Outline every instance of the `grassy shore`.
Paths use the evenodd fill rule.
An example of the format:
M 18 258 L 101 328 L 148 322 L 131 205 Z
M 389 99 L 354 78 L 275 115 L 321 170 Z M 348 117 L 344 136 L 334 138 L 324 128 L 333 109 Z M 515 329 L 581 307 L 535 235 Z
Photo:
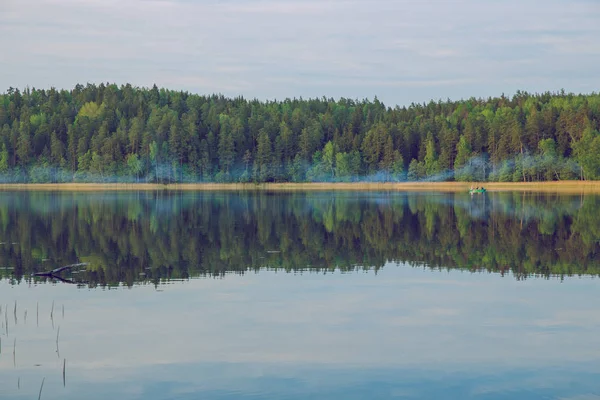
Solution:
M 127 184 L 91 183 L 34 184 L 0 184 L 0 190 L 77 191 L 145 191 L 165 190 L 186 191 L 325 191 L 335 190 L 358 191 L 425 191 L 448 192 L 467 192 L 471 186 L 483 186 L 489 191 L 545 192 L 550 193 L 600 193 L 600 181 L 562 181 L 554 182 L 500 183 L 431 182 L 377 183 L 293 183 L 235 184 L 199 183 L 191 184 L 171 184 L 131 183 Z

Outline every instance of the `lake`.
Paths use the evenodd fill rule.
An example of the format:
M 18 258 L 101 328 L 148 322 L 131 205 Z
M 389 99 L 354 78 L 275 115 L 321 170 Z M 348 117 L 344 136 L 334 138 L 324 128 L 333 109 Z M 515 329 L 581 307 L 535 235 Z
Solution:
M 566 195 L 523 193 L 470 194 L 378 192 L 100 192 L 96 193 L 0 192 L 0 399 L 33 399 L 41 393 L 41 399 L 396 399 L 467 398 L 480 399 L 600 399 L 600 195 Z M 76 263 L 87 263 L 61 272 L 59 279 L 31 275 Z

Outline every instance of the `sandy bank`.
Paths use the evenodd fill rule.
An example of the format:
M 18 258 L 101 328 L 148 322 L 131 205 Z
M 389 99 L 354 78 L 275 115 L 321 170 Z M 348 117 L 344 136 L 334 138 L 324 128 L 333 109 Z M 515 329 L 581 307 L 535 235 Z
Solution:
M 467 192 L 470 186 L 482 185 L 489 191 L 547 192 L 552 193 L 600 193 L 600 181 L 562 181 L 558 182 L 494 183 L 435 182 L 403 183 L 284 183 L 246 184 L 224 184 L 208 183 L 186 184 L 170 184 L 166 185 L 145 183 L 135 184 L 71 183 L 55 184 L 0 184 L 0 190 L 30 190 L 53 191 L 143 191 L 166 190 L 205 191 L 236 191 L 249 190 L 272 191 L 322 191 L 333 190 L 366 191 L 427 191 L 450 192 Z

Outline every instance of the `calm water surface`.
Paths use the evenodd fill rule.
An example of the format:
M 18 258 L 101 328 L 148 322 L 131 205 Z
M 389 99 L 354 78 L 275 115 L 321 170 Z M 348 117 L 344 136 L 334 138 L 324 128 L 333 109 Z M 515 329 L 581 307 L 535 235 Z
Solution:
M 54 193 L 0 192 L 0 341 L 0 399 L 37 399 L 43 378 L 42 399 L 134 399 L 388 399 L 392 398 L 563 399 L 600 399 L 600 197 L 499 193 L 485 195 L 397 193 L 182 193 Z M 89 265 L 60 274 L 65 281 L 31 277 L 32 273 L 82 261 Z

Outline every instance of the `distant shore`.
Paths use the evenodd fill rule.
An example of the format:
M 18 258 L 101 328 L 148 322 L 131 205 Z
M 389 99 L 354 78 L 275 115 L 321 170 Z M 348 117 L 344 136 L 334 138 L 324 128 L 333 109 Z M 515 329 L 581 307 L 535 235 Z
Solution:
M 6 191 L 19 190 L 44 191 L 154 191 L 159 190 L 182 191 L 326 191 L 335 190 L 358 191 L 425 191 L 448 192 L 467 192 L 471 186 L 482 186 L 491 192 L 506 192 L 510 191 L 523 192 L 570 193 L 600 193 L 600 181 L 559 181 L 555 182 L 520 182 L 516 183 L 494 182 L 483 183 L 479 182 L 427 182 L 373 183 L 360 182 L 346 183 L 230 183 L 226 184 L 210 183 L 173 184 L 133 183 L 71 183 L 49 184 L 0 184 L 0 190 Z

